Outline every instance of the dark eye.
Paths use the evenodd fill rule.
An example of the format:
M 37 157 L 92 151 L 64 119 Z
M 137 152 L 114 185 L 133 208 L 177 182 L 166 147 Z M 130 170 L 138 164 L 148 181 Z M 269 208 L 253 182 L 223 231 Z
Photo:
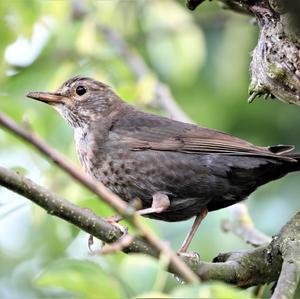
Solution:
M 86 89 L 84 86 L 78 86 L 76 89 L 76 91 L 77 95 L 81 96 L 85 94 L 87 90 Z

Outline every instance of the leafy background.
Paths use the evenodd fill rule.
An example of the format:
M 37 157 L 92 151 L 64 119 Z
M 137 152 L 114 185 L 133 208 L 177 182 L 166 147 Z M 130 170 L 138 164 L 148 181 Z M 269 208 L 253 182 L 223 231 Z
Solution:
M 299 131 L 300 123 L 298 107 L 286 105 L 277 101 L 259 99 L 252 105 L 247 105 L 248 70 L 251 50 L 255 47 L 258 31 L 249 18 L 221 9 L 217 3 L 206 2 L 195 12 L 189 12 L 182 1 L 165 0 L 107 1 L 65 1 L 16 0 L 12 1 L 0 1 L 0 56 L 0 110 L 36 132 L 51 145 L 78 164 L 74 149 L 72 131 L 50 107 L 27 99 L 25 95 L 28 91 L 41 90 L 54 90 L 64 81 L 75 74 L 87 75 L 110 84 L 121 97 L 145 110 L 164 114 L 149 105 L 153 99 L 153 89 L 156 78 L 168 84 L 180 106 L 197 123 L 233 134 L 260 145 L 284 143 L 293 144 L 300 148 Z M 250 291 L 241 291 L 221 283 L 206 283 L 198 287 L 183 286 L 171 275 L 163 271 L 166 261 L 138 255 L 127 256 L 121 253 L 108 256 L 90 257 L 87 245 L 88 235 L 65 222 L 50 216 L 27 200 L 0 187 L 0 296 L 4 298 L 67 297 L 81 296 L 88 297 L 164 297 L 244 298 L 250 296 Z M 90 207 L 102 216 L 112 215 L 112 211 L 96 198 L 18 139 L 0 129 L 0 157 L 1 165 L 18 171 L 83 207 Z M 247 204 L 258 228 L 271 235 L 276 233 L 285 222 L 299 210 L 299 174 L 294 174 L 262 187 L 251 196 Z M 208 215 L 189 249 L 200 252 L 202 260 L 210 260 L 220 252 L 231 251 L 248 247 L 233 235 L 222 233 L 220 226 L 221 219 L 230 217 L 230 211 L 226 209 Z M 130 49 L 140 54 L 152 70 L 150 74 L 137 82 L 126 62 L 119 57 L 116 50 L 99 30 L 99 26 L 107 26 L 121 35 L 128 42 Z M 179 247 L 192 222 L 167 223 L 145 219 L 146 223 L 163 239 L 168 241 L 175 250 Z

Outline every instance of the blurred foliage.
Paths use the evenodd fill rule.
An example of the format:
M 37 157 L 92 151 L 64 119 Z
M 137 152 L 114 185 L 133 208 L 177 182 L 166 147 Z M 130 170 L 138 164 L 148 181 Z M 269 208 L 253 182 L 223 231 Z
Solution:
M 64 81 L 75 74 L 87 75 L 109 83 L 122 97 L 146 110 L 152 98 L 154 82 L 158 78 L 169 85 L 177 101 L 195 122 L 240 136 L 252 142 L 263 145 L 282 143 L 294 144 L 300 149 L 298 107 L 285 105 L 277 101 L 258 100 L 249 107 L 247 100 L 249 54 L 255 45 L 258 29 L 252 25 L 249 18 L 221 10 L 216 3 L 205 3 L 195 12 L 188 11 L 182 1 L 166 0 L 107 1 L 81 0 L 64 1 L 16 0 L 12 1 L 0 1 L 0 57 L 0 110 L 37 132 L 50 144 L 77 163 L 71 129 L 50 107 L 24 98 L 27 92 L 35 90 L 54 90 Z M 91 257 L 88 252 L 87 243 L 88 236 L 67 223 L 50 216 L 27 200 L 0 188 L 0 296 L 4 298 L 69 297 L 163 297 L 250 298 L 250 293 L 219 283 L 205 283 L 198 287 L 181 286 L 171 275 L 163 271 L 166 262 L 163 257 L 158 262 L 146 256 L 117 254 L 111 256 Z M 96 198 L 18 139 L 0 130 L 0 153 L 1 165 L 21 171 L 37 182 L 84 207 L 89 207 L 102 216 L 112 215 L 112 211 Z M 299 173 L 261 187 L 248 203 L 256 225 L 266 233 L 273 234 L 299 209 Z M 203 259 L 208 260 L 220 252 L 248 247 L 232 235 L 221 233 L 220 220 L 231 215 L 226 209 L 209 214 L 201 227 L 190 249 L 200 252 Z M 99 30 L 98 26 L 108 26 L 122 35 L 131 48 L 142 56 L 153 72 L 138 83 L 134 77 L 126 62 L 119 58 L 116 50 Z M 179 247 L 192 221 L 178 223 L 165 223 L 148 219 L 144 221 L 175 249 Z

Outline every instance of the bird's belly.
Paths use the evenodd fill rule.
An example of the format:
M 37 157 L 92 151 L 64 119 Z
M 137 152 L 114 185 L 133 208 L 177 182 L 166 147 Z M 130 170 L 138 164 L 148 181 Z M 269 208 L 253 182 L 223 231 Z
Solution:
M 160 192 L 168 195 L 170 202 L 170 206 L 165 212 L 148 215 L 146 217 L 158 219 L 166 221 L 178 221 L 185 220 L 197 215 L 206 208 L 210 210 L 214 210 L 228 206 L 244 198 L 237 199 L 235 194 L 231 192 L 226 178 L 222 178 L 214 175 L 210 168 L 209 161 L 204 157 L 197 155 L 186 155 L 167 152 L 169 153 L 151 151 L 147 152 L 125 152 L 120 149 L 111 152 L 101 159 L 90 159 L 85 165 L 87 172 L 97 180 L 101 181 L 105 186 L 118 195 L 124 200 L 128 202 L 137 198 L 141 200 L 143 208 L 151 207 L 153 194 Z

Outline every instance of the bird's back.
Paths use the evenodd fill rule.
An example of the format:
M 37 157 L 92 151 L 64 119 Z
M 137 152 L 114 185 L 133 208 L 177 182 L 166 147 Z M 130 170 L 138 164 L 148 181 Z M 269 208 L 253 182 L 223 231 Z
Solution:
M 238 138 L 213 130 L 175 121 L 165 118 L 141 112 L 131 107 L 113 119 L 105 123 L 106 127 L 103 131 L 103 124 L 98 123 L 99 131 L 94 136 L 90 136 L 88 142 L 93 145 L 89 154 L 90 161 L 89 172 L 122 198 L 127 201 L 137 198 L 141 199 L 144 208 L 150 207 L 152 202 L 152 195 L 158 192 L 168 195 L 171 202 L 170 208 L 163 213 L 150 215 L 149 217 L 170 221 L 185 220 L 197 214 L 206 207 L 210 210 L 216 210 L 233 204 L 245 198 L 259 186 L 263 184 L 286 174 L 289 170 L 281 165 L 299 163 L 280 152 L 289 151 L 288 147 L 282 146 L 271 148 L 258 147 Z

